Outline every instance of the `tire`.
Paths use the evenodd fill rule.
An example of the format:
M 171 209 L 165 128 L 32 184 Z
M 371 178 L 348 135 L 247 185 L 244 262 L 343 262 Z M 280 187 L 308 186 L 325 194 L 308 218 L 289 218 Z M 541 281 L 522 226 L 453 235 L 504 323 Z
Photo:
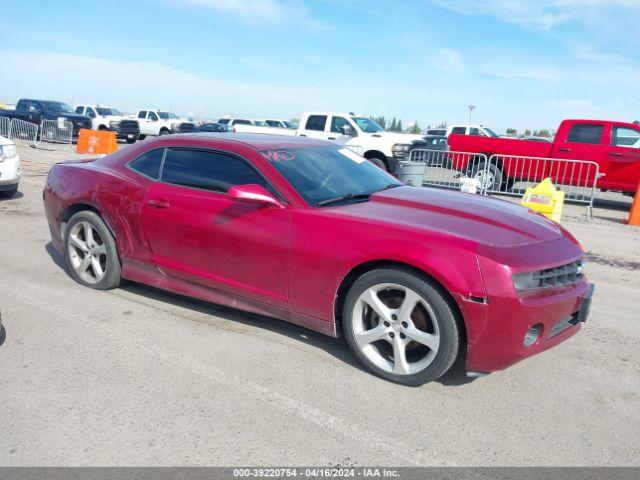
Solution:
M 66 266 L 71 277 L 80 284 L 94 289 L 105 290 L 116 288 L 121 283 L 121 266 L 119 261 L 115 239 L 104 221 L 93 211 L 86 210 L 77 213 L 71 217 L 67 225 L 64 241 L 64 253 Z M 93 257 L 88 258 L 93 253 Z
M 446 373 L 454 365 L 461 344 L 460 331 L 456 315 L 450 301 L 434 281 L 402 268 L 385 268 L 370 271 L 358 278 L 347 293 L 343 309 L 343 331 L 349 345 L 357 359 L 374 374 L 389 381 L 410 386 L 418 386 L 437 379 Z M 381 314 L 375 312 L 366 299 L 371 299 Z M 403 357 L 395 352 L 403 352 L 405 362 L 395 359 Z M 416 303 L 411 302 L 403 306 L 412 298 Z
M 106 131 L 108 130 L 106 126 L 102 125 L 100 125 L 98 129 L 100 131 Z
M 138 140 L 144 140 L 146 137 L 146 135 L 140 135 L 138 138 Z
M 0 191 L 0 199 L 7 199 L 11 198 L 16 194 L 18 190 L 18 186 L 16 186 L 16 187 L 9 190 Z
M 369 161 L 378 167 L 387 172 L 388 172 L 388 169 L 384 161 L 376 157 L 371 157 L 373 158 L 368 159 Z
M 136 138 L 132 139 L 127 138 L 126 141 L 127 144 L 134 144 L 136 142 Z
M 169 135 L 170 133 L 170 131 L 164 128 L 160 130 L 159 135 L 161 136 L 165 135 Z
M 481 162 L 475 165 L 474 165 L 471 171 L 471 177 L 477 179 L 480 183 L 481 190 L 493 191 L 500 190 L 503 183 L 503 173 L 500 167 L 493 163 L 488 163 L 488 170 L 486 170 L 486 178 L 482 178 L 485 176 L 485 170 L 487 167 L 487 162 Z

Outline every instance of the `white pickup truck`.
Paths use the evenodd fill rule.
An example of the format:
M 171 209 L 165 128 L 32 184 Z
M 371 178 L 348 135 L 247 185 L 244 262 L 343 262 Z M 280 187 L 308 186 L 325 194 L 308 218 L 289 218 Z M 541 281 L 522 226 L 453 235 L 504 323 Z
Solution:
M 114 108 L 98 105 L 92 105 L 82 104 L 74 106 L 77 114 L 86 116 L 91 119 L 93 130 L 106 130 L 116 132 L 116 138 L 125 140 L 129 143 L 135 143 L 138 139 L 140 135 L 140 129 L 137 121 L 125 116 L 118 110 Z
M 159 110 L 148 110 L 144 109 L 138 111 L 135 117 L 139 123 L 141 140 L 149 136 L 157 136 L 175 133 L 185 133 L 195 131 L 195 124 L 171 112 Z
M 418 135 L 386 131 L 373 120 L 365 116 L 334 112 L 307 112 L 302 115 L 297 133 L 298 136 L 328 140 L 353 147 L 359 153 L 376 165 L 390 172 L 395 172 L 398 162 L 407 158 L 412 141 L 424 139 L 422 135 Z

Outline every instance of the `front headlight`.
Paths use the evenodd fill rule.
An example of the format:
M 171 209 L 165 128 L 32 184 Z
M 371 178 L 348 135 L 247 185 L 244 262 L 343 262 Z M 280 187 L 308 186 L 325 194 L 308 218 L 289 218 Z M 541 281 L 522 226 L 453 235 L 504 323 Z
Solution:
M 0 162 L 4 161 L 6 159 L 10 159 L 16 157 L 18 154 L 17 149 L 15 145 L 3 145 L 5 146 L 0 146 Z
M 180 129 L 180 123 L 172 123 L 171 125 L 171 129 L 174 131 L 179 131 Z
M 119 127 L 120 122 L 118 121 L 110 121 L 109 124 L 110 128 L 115 129 Z
M 521 291 L 531 290 L 540 288 L 541 286 L 540 271 L 534 272 L 529 272 L 514 274 L 513 277 L 513 282 L 516 290 Z
M 394 144 L 392 147 L 392 153 L 394 157 L 405 157 L 408 155 L 409 149 L 411 145 L 409 144 Z

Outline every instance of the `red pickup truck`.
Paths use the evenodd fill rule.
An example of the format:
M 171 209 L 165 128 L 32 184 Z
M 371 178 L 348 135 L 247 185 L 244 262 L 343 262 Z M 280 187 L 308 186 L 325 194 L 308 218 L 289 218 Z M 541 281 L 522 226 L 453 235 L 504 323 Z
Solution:
M 510 157 L 532 157 L 592 161 L 598 164 L 601 177 L 597 182 L 597 187 L 603 190 L 619 191 L 631 195 L 635 194 L 640 178 L 640 125 L 621 122 L 594 120 L 564 120 L 560 125 L 553 143 L 515 139 L 473 136 L 452 134 L 449 138 L 449 149 L 453 152 L 466 152 L 484 154 L 488 158 L 495 155 L 489 166 L 489 180 L 494 183 L 488 189 L 497 190 L 507 188 L 523 176 L 522 172 L 526 172 L 526 180 L 540 180 L 548 174 L 542 167 L 534 174 L 533 160 L 519 159 L 517 173 L 512 166 L 513 162 L 505 162 Z M 476 176 L 485 166 L 483 157 L 461 156 L 454 163 L 453 168 Z M 578 170 L 565 168 L 564 175 L 568 177 L 569 172 Z M 546 162 L 548 168 L 554 162 Z

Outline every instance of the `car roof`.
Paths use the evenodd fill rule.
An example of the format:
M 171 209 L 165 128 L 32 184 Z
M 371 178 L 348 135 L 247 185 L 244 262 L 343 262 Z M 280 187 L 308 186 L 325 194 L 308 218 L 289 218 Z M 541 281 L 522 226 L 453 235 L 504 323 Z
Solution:
M 277 148 L 291 148 L 309 146 L 315 146 L 338 145 L 334 143 L 318 139 L 313 139 L 306 137 L 302 137 L 282 135 L 276 135 L 256 133 L 235 133 L 232 135 L 213 132 L 203 132 L 199 133 L 191 133 L 171 135 L 171 140 L 180 140 L 181 144 L 191 141 L 196 141 L 200 143 L 204 139 L 209 139 L 212 141 L 221 141 L 242 144 L 253 148 L 257 150 Z

